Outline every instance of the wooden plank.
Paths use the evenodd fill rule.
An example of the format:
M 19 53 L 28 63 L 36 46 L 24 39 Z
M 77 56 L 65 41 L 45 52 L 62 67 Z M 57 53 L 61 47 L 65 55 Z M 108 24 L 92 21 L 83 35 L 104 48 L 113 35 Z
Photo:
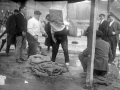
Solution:
M 108 15 L 110 12 L 111 0 L 108 0 L 107 11 Z
M 87 32 L 89 33 L 88 36 L 88 47 L 89 53 L 88 51 L 89 55 L 89 59 L 88 62 L 87 66 L 88 64 L 87 73 L 86 84 L 88 87 L 92 87 L 93 81 L 93 73 L 94 63 L 95 49 L 96 36 L 96 32 L 97 26 L 96 28 L 97 24 L 96 18 L 97 16 L 97 10 L 98 0 L 91 0 L 91 6 L 90 21 L 90 30 Z

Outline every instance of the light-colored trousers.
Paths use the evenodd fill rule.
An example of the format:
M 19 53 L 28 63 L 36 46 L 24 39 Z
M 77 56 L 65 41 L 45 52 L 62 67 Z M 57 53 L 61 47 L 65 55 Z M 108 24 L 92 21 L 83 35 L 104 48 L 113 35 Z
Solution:
M 16 39 L 16 59 L 24 58 L 23 57 L 23 51 L 25 50 L 26 46 L 26 38 L 22 36 L 17 36 Z

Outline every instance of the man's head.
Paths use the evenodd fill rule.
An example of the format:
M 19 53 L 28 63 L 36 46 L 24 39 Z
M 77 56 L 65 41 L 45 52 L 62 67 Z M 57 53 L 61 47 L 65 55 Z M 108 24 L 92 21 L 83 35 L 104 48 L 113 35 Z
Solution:
M 23 13 L 24 14 L 26 14 L 26 7 L 22 5 L 19 7 L 19 11 Z
M 102 38 L 103 36 L 103 35 L 102 31 L 98 30 L 96 32 L 96 38 Z
M 108 14 L 108 21 L 110 22 L 114 20 L 114 16 L 110 14 L 109 16 Z
M 19 12 L 19 10 L 15 9 L 14 12 L 14 13 L 16 16 Z
M 40 17 L 40 15 L 43 14 L 39 11 L 34 11 L 34 16 L 38 21 Z
M 104 14 L 100 14 L 99 16 L 100 20 L 101 20 L 105 19 L 105 15 Z

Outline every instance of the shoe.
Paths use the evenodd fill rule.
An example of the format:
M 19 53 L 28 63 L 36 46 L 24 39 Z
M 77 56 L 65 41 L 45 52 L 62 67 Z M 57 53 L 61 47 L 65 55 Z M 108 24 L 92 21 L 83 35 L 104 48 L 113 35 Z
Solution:
M 22 59 L 16 59 L 16 62 L 18 63 L 22 63 L 24 62 L 20 60 Z
M 68 66 L 69 66 L 69 63 L 64 63 Z

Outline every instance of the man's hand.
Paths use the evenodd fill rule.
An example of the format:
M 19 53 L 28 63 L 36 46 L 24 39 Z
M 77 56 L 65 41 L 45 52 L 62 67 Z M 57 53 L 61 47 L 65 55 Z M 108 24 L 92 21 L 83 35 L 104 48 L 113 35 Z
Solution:
M 54 38 L 53 41 L 55 43 L 58 41 Z
M 23 31 L 22 34 L 24 36 L 26 36 L 26 32 Z
M 45 32 L 42 36 L 47 38 L 48 36 Z
M 113 35 L 115 35 L 115 32 L 112 32 Z

